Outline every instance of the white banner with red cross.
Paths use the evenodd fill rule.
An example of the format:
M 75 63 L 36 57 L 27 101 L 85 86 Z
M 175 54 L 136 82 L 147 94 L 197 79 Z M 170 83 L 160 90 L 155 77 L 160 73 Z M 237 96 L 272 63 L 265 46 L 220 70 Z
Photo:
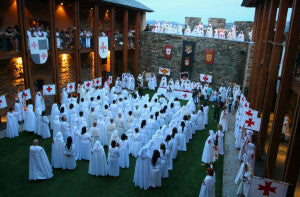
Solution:
M 70 93 L 75 92 L 75 82 L 70 82 L 72 83 L 68 83 L 67 86 L 67 92 Z
M 43 85 L 43 95 L 55 95 L 56 93 L 55 84 L 51 85 Z
M 19 92 L 18 95 L 20 102 L 21 102 L 31 99 L 31 94 L 30 89 L 26 89 L 26 90 Z
M 90 89 L 92 87 L 93 83 L 92 81 L 84 81 L 84 85 L 86 89 Z
M 94 81 L 94 85 L 97 87 L 102 85 L 102 78 L 96 78 L 92 81 Z
M 171 94 L 172 94 L 173 97 L 183 100 L 190 100 L 192 97 L 192 92 L 187 91 L 173 90 Z M 167 89 L 168 88 L 164 88 L 160 87 L 162 88 L 158 88 L 157 93 L 158 95 L 162 95 L 162 94 L 166 96 L 168 94 Z
M 0 109 L 3 108 L 7 107 L 7 103 L 6 100 L 5 95 L 1 95 L 3 96 L 0 96 Z
M 111 84 L 112 84 L 113 77 L 111 76 L 109 76 L 108 79 L 108 83 Z
M 274 180 L 267 179 L 259 177 L 253 176 L 251 179 L 251 183 L 249 193 L 249 197 L 262 197 L 266 196 L 273 197 L 285 197 L 288 187 L 288 183 L 274 181 Z
M 246 129 L 250 129 L 255 131 L 259 131 L 260 130 L 261 118 L 246 116 L 245 115 L 243 119 L 244 121 L 244 126 Z
M 105 58 L 107 58 L 108 54 L 108 37 L 106 36 L 102 37 L 99 37 L 99 53 L 100 57 L 104 59 Z
M 258 115 L 258 111 L 256 111 L 250 108 L 243 108 L 242 110 L 242 114 L 249 117 L 257 117 Z
M 200 74 L 200 80 L 201 82 L 212 83 L 212 76 L 210 75 Z

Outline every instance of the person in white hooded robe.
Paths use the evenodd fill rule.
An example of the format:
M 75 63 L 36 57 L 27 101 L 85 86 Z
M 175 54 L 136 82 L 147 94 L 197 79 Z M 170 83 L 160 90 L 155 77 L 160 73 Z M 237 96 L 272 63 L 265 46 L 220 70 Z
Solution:
M 40 111 L 44 111 L 46 109 L 45 107 L 45 103 L 43 98 L 40 92 L 37 92 L 35 99 L 35 109 L 41 108 L 40 109 L 42 110 Z
M 199 197 L 215 197 L 215 184 L 216 180 L 214 174 L 214 170 L 211 168 L 207 168 L 206 172 L 207 174 L 207 175 L 203 181 L 202 184 L 201 189 L 199 195 Z
M 42 119 L 42 112 L 41 108 L 37 108 L 35 111 L 36 119 L 36 121 L 34 133 L 41 136 L 42 135 L 41 131 Z
M 118 130 L 118 134 L 120 137 L 123 133 L 124 135 L 125 129 L 125 122 L 123 117 L 122 119 L 122 113 L 118 113 L 118 119 L 117 117 L 115 121 L 116 127 L 116 129 Z
M 127 137 L 124 133 L 123 135 L 122 133 L 121 140 L 118 141 L 119 147 L 119 151 L 120 155 L 119 160 L 119 166 L 122 168 L 129 168 L 129 143 L 127 139 Z
M 135 186 L 139 186 L 142 189 L 147 190 L 149 187 L 150 169 L 150 159 L 147 154 L 147 148 L 145 145 L 140 151 L 138 154 L 135 167 L 134 177 L 133 181 L 135 184 Z
M 61 123 L 59 118 L 59 114 L 58 116 L 57 114 L 53 120 L 53 139 L 59 131 L 60 133 L 61 131 Z
M 18 130 L 19 126 L 19 123 L 18 122 L 16 113 L 13 110 L 13 108 L 9 108 L 9 111 L 6 116 L 7 120 L 6 124 L 7 136 L 9 138 L 13 138 L 19 136 Z
M 252 176 L 252 172 L 249 165 L 244 163 L 242 163 L 241 167 L 243 168 L 241 169 L 240 169 L 235 180 L 235 184 L 236 183 L 240 180 L 240 182 L 237 193 L 238 196 L 243 196 L 248 197 L 249 192 L 250 188 L 251 180 Z
M 20 99 L 16 99 L 16 101 L 14 106 L 15 114 L 16 112 L 18 122 L 20 123 L 24 120 L 25 116 L 25 113 L 24 108 L 22 104 L 19 100 Z
M 42 133 L 40 133 L 43 139 L 50 138 L 51 136 L 50 130 L 49 127 L 49 122 L 48 118 L 45 114 L 45 111 L 43 111 L 42 114 L 42 118 L 40 124 L 40 132 Z
M 35 131 L 36 123 L 36 116 L 34 112 L 33 111 L 33 105 L 31 104 L 29 104 L 26 110 L 25 115 L 24 126 L 24 130 L 29 132 L 33 132 Z
M 38 141 L 39 140 L 35 139 L 32 146 L 30 146 L 29 159 L 29 180 L 38 180 L 49 179 L 53 177 L 52 168 L 50 164 L 47 156 L 44 150 L 41 146 L 38 146 Z
M 108 145 L 107 132 L 107 126 L 104 121 L 103 117 L 101 116 L 99 120 L 97 122 L 97 128 L 99 129 L 100 133 L 99 141 L 102 146 L 106 146 Z
M 80 158 L 80 147 L 81 135 L 77 127 L 78 126 L 73 126 L 72 129 L 72 141 L 74 145 L 74 154 L 75 160 L 81 159 Z
M 56 103 L 55 102 L 52 106 L 51 112 L 50 125 L 50 129 L 53 129 L 54 121 L 56 116 L 58 115 L 59 117 L 59 112 L 60 114 L 58 107 Z
M 228 113 L 226 109 L 225 109 L 221 112 L 220 121 L 219 119 L 219 124 L 221 124 L 223 128 L 223 132 L 227 132 L 228 130 L 228 117 L 227 113 Z
M 108 167 L 106 159 L 106 157 L 103 146 L 101 145 L 99 141 L 96 141 L 92 150 L 91 151 L 91 158 L 89 162 L 89 167 L 88 172 L 90 175 L 101 176 L 106 176 L 108 173 Z
M 223 140 L 224 136 L 222 124 L 221 126 L 220 124 L 216 127 L 218 127 L 218 130 L 216 134 L 216 138 L 218 139 L 218 154 L 223 155 L 224 155 L 224 151 Z
M 78 158 L 86 160 L 90 160 L 91 156 L 92 144 L 92 139 L 89 133 L 87 133 L 87 130 L 85 125 L 82 129 L 81 135 L 80 138 L 80 157 Z
M 92 139 L 92 147 L 95 143 L 95 142 L 99 140 L 100 132 L 98 128 L 97 127 L 97 122 L 94 122 L 93 125 L 94 126 L 89 129 L 89 133 Z
M 208 123 L 208 117 L 209 107 L 205 101 L 203 104 L 204 121 L 204 125 L 207 125 Z
M 212 162 L 214 150 L 213 152 L 214 139 L 215 140 L 214 136 L 214 132 L 213 130 L 209 130 L 209 136 L 206 141 L 205 144 L 202 155 L 202 162 L 207 163 L 205 164 L 210 164 Z
M 60 131 L 59 134 L 58 132 L 53 140 L 52 145 L 52 150 L 51 163 L 54 168 L 64 168 L 65 164 L 64 146 L 64 142 L 63 137 Z

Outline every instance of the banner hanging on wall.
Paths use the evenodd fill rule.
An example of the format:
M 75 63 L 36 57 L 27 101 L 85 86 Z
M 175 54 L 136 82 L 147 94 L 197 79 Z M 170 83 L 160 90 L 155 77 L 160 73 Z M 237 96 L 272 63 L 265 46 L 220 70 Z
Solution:
M 165 59 L 171 59 L 172 58 L 173 46 L 171 45 L 164 45 L 164 55 Z
M 190 72 L 192 71 L 192 67 L 194 59 L 195 44 L 197 43 L 190 41 L 183 41 L 182 57 L 181 72 Z
M 214 49 L 205 49 L 205 64 L 213 64 L 214 63 L 214 59 L 215 51 Z
M 43 64 L 46 62 L 48 57 L 47 42 L 46 38 L 42 37 L 29 37 L 29 47 L 32 61 L 36 64 Z
M 107 58 L 108 54 L 108 37 L 106 36 L 102 37 L 99 37 L 99 53 L 100 57 L 104 59 L 105 58 Z

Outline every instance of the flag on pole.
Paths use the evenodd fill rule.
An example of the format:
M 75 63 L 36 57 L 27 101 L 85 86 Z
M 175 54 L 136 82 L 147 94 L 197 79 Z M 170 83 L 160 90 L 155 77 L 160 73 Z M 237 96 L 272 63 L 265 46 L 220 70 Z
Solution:
M 250 129 L 255 131 L 259 131 L 260 130 L 261 118 L 247 116 L 245 117 L 244 115 L 244 126 L 246 129 Z
M 251 179 L 251 183 L 249 193 L 249 197 L 262 197 L 266 196 L 273 197 L 285 197 L 288 188 L 288 184 L 283 182 L 277 182 L 273 180 L 263 178 L 254 176 Z
M 109 76 L 108 81 L 109 84 L 112 84 L 112 76 Z
M 43 95 L 55 95 L 56 94 L 55 85 L 55 84 L 51 85 L 43 85 Z
M 67 92 L 70 93 L 75 92 L 75 82 L 70 82 L 72 83 L 68 83 L 67 86 Z
M 92 81 L 84 81 L 84 84 L 87 89 L 90 89 L 92 87 L 93 83 Z
M 78 84 L 77 88 L 77 92 L 80 92 L 81 90 L 81 84 Z
M 0 96 L 0 109 L 3 108 L 7 107 L 7 103 L 6 100 L 5 95 L 1 95 L 3 96 Z
M 99 86 L 103 85 L 102 84 L 102 78 L 96 78 L 93 80 L 96 87 Z
M 31 94 L 30 89 L 26 89 L 26 90 L 19 92 L 18 95 L 20 102 L 21 102 L 31 99 Z
M 200 74 L 200 80 L 201 82 L 212 83 L 212 76 L 210 75 Z
M 99 54 L 102 59 L 107 58 L 108 54 L 108 37 L 106 36 L 101 36 L 103 37 L 99 37 Z

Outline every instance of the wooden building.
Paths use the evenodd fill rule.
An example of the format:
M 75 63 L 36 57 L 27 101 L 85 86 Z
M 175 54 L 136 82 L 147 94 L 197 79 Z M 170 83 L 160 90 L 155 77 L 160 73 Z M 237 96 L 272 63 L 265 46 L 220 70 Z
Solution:
M 243 0 L 242 6 L 255 8 L 255 14 L 253 36 L 253 40 L 255 44 L 249 91 L 249 98 L 252 108 L 257 110 L 261 113 L 262 123 L 256 140 L 257 156 L 260 163 L 264 163 L 263 177 L 274 178 L 275 169 L 278 164 L 278 160 L 283 159 L 282 164 L 280 180 L 290 184 L 287 196 L 293 196 L 299 174 L 300 154 L 296 152 L 300 150 L 300 68 L 299 64 L 300 0 Z M 285 116 L 290 117 L 291 121 L 286 123 L 290 128 L 290 138 L 287 144 L 287 151 L 279 156 L 279 149 L 282 145 L 281 141 L 282 133 L 283 124 Z M 289 21 L 288 31 L 285 34 L 286 21 Z M 291 19 L 287 18 L 289 7 L 291 10 Z
M 144 29 L 146 12 L 151 12 L 153 11 L 135 0 L 8 0 L 0 2 L 0 28 L 14 27 L 18 29 L 18 46 L 9 47 L 13 50 L 8 50 L 5 44 L 0 45 L 0 74 L 8 73 L 7 68 L 9 61 L 16 59 L 19 65 L 19 78 L 13 82 L 12 77 L 2 78 L 3 85 L 0 88 L 0 95 L 6 94 L 6 98 L 10 107 L 13 104 L 15 95 L 19 90 L 30 88 L 33 98 L 36 91 L 35 82 L 43 78 L 44 84 L 56 84 L 56 89 L 57 95 L 48 102 L 59 101 L 59 96 L 62 87 L 66 86 L 66 83 L 72 82 L 81 83 L 86 80 L 90 80 L 97 77 L 106 77 L 106 73 L 109 72 L 114 76 L 120 76 L 121 73 L 129 71 L 137 76 L 139 57 L 139 32 Z M 45 65 L 36 65 L 32 62 L 28 48 L 28 43 L 27 30 L 31 27 L 41 27 L 48 27 L 49 46 L 48 59 Z M 109 38 L 109 55 L 107 59 L 101 59 L 98 53 L 98 40 L 102 33 L 106 33 Z M 62 31 L 72 33 L 72 40 L 68 45 L 58 46 L 56 41 L 57 37 L 56 33 Z M 92 32 L 91 43 L 90 47 L 82 47 L 80 40 L 80 31 L 87 29 Z M 0 33 L 1 41 L 11 40 L 16 38 L 6 38 Z M 115 37 L 120 36 L 121 40 Z M 62 65 L 67 62 L 67 66 Z

